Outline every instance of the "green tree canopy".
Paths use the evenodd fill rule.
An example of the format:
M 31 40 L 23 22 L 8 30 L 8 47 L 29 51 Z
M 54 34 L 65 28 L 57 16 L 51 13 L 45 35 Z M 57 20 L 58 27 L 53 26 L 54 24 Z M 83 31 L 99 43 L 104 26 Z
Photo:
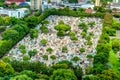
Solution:
M 18 75 L 9 79 L 12 80 L 34 80 L 26 75 Z
M 19 38 L 19 34 L 16 30 L 8 29 L 2 33 L 2 38 L 5 40 L 13 40 L 17 41 Z
M 50 80 L 77 80 L 77 79 L 73 71 L 68 69 L 59 69 L 54 71 L 52 77 L 51 75 Z
M 6 63 L 1 60 L 0 61 L 0 76 L 4 76 L 13 75 L 14 74 L 14 70 L 10 64 Z

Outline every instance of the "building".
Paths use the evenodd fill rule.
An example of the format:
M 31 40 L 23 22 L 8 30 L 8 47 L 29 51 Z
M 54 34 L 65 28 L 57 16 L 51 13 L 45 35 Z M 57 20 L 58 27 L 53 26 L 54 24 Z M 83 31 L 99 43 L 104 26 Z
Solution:
M 30 11 L 26 8 L 14 9 L 8 9 L 0 8 L 0 14 L 1 16 L 4 15 L 17 18 L 21 18 L 28 14 L 29 12 Z
M 94 8 L 94 4 L 86 4 L 79 6 L 82 8 L 88 9 L 89 8 L 93 9 Z
M 120 0 L 113 0 L 113 3 L 120 3 Z
M 31 4 L 31 9 L 34 10 L 40 10 L 42 5 L 42 0 L 30 0 Z
M 9 5 L 14 2 L 17 4 L 15 5 L 18 5 L 22 2 L 26 2 L 26 0 L 6 0 L 5 3 L 5 4 Z
M 95 0 L 95 6 L 100 6 L 100 0 Z
M 84 10 L 86 11 L 84 12 L 88 13 L 92 13 L 92 9 L 89 8 Z
M 51 2 L 61 3 L 60 2 L 62 1 L 60 0 L 51 0 Z

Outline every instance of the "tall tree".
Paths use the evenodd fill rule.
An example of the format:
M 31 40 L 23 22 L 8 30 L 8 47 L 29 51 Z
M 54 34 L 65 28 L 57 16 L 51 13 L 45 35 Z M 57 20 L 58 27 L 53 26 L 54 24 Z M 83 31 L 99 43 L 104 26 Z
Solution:
M 53 73 L 53 74 L 50 78 L 50 80 L 77 80 L 77 79 L 73 71 L 66 69 L 57 69 L 59 70 L 55 70 Z

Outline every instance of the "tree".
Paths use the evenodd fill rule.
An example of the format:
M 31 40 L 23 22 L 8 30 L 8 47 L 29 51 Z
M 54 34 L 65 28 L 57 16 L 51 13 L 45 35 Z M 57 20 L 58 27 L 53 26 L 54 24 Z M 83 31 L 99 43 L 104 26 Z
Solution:
M 9 79 L 12 80 L 34 80 L 26 75 L 18 75 Z
M 84 78 L 81 80 L 99 80 L 99 77 L 92 75 L 87 75 L 82 77 Z
M 0 26 L 4 24 L 4 19 L 1 15 L 0 18 Z
M 5 17 L 4 18 L 5 23 L 4 21 L 5 25 L 10 25 L 11 23 L 10 18 L 11 17 L 7 16 Z
M 13 75 L 14 74 L 14 70 L 10 64 L 6 63 L 1 60 L 0 61 L 0 76 L 5 77 L 3 76 Z
M 25 55 L 24 57 L 23 55 L 23 60 L 26 61 L 30 60 L 30 56 L 29 55 Z
M 83 72 L 82 73 L 82 68 L 78 66 L 76 66 L 72 67 L 72 68 L 77 78 L 77 80 L 82 80 Z
M 113 79 L 118 80 L 120 80 L 120 78 L 119 74 L 115 71 L 111 69 L 107 69 L 109 70 L 105 70 L 101 73 L 103 74 L 97 74 L 98 78 L 99 76 L 101 80 L 115 80 Z
M 26 53 L 26 49 L 25 45 L 20 45 L 19 48 L 21 52 L 21 53 L 25 54 Z
M 38 18 L 34 16 L 30 16 L 25 19 L 25 20 L 28 24 L 29 29 L 30 28 L 34 28 L 37 24 L 38 22 Z
M 108 62 L 108 56 L 106 56 L 106 53 L 100 53 L 94 56 L 94 64 L 99 62 L 100 63 L 104 64 Z
M 42 12 L 40 10 L 38 11 L 34 13 L 36 14 L 34 14 L 36 17 L 41 15 Z
M 6 30 L 6 27 L 4 26 L 0 26 L 0 33 Z
M 17 24 L 13 26 L 12 29 L 17 31 L 18 33 L 19 31 L 19 37 L 21 38 L 25 37 L 23 36 L 27 34 L 26 33 L 24 29 L 25 28 L 20 25 Z
M 10 56 L 5 56 L 5 58 L 4 56 L 2 60 L 6 63 L 9 63 L 10 61 Z
M 92 74 L 101 74 L 104 69 L 105 71 L 105 67 L 103 63 L 101 63 L 97 62 L 99 63 L 94 63 L 93 70 L 92 69 Z
M 54 71 L 52 77 L 51 75 L 50 80 L 77 80 L 76 76 L 75 76 L 74 72 L 68 69 L 59 69 Z
M 49 24 L 49 21 L 48 20 L 44 20 L 44 22 L 43 20 L 41 24 L 44 25 Z
M 69 3 L 78 3 L 78 0 L 68 0 Z
M 58 64 L 66 64 L 70 69 L 73 65 L 71 64 L 73 63 L 67 60 L 63 60 L 57 63 Z
M 31 78 L 34 79 L 38 76 L 37 75 L 35 72 L 28 70 L 23 70 L 23 71 L 19 73 L 22 75 L 26 75 Z
M 0 57 L 4 57 L 3 56 L 7 51 L 11 49 L 13 45 L 13 41 L 11 40 L 0 40 Z
M 118 39 L 112 39 L 112 49 L 116 52 L 120 50 L 120 40 Z
M 20 21 L 18 19 L 14 17 L 10 17 L 10 23 L 13 25 L 18 23 Z
M 15 42 L 18 41 L 19 37 L 19 34 L 16 30 L 8 29 L 2 33 L 2 38 L 5 40 L 14 40 Z
M 78 8 L 78 11 L 82 13 L 85 13 L 85 9 L 83 8 Z
M 14 2 L 12 2 L 9 7 L 13 9 L 17 8 L 16 3 Z
M 24 70 L 30 70 L 34 72 L 44 74 L 48 74 L 48 70 L 49 71 L 47 66 L 45 66 L 47 65 L 38 61 L 38 62 L 22 61 L 12 60 L 10 63 L 15 70 L 16 72 L 20 72 Z
M 30 35 L 31 39 L 39 37 L 38 36 L 38 30 L 34 29 L 31 29 L 30 31 Z
M 107 25 L 112 25 L 113 20 L 113 16 L 111 14 L 107 13 L 106 14 L 104 17 L 104 25 L 109 24 Z
M 65 31 L 65 32 L 70 30 L 71 28 L 69 25 L 65 24 L 59 24 L 53 28 L 59 31 Z
M 49 80 L 49 76 L 48 76 L 44 74 L 37 74 L 37 79 L 34 80 Z
M 96 48 L 97 52 L 98 53 L 102 53 L 100 52 L 104 53 L 109 54 L 110 51 L 112 47 L 110 44 L 106 43 L 107 44 L 101 43 L 99 43 Z

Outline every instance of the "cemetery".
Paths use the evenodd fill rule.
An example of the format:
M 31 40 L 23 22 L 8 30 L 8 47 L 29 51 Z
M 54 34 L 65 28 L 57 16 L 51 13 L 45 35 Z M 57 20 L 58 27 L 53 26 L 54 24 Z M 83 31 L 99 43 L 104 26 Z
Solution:
M 91 17 L 93 18 L 87 17 L 82 18 L 78 17 L 72 17 L 62 16 L 52 15 L 48 17 L 40 24 L 34 29 L 30 31 L 30 34 L 27 35 L 20 41 L 9 51 L 7 55 L 13 60 L 15 59 L 18 60 L 38 61 L 42 62 L 49 66 L 63 60 L 73 61 L 74 65 L 80 66 L 83 70 L 84 71 L 86 67 L 90 65 L 93 66 L 93 57 L 96 53 L 96 47 L 101 34 L 102 34 L 102 20 L 103 19 Z M 31 31 L 32 32 L 36 34 L 31 34 Z

